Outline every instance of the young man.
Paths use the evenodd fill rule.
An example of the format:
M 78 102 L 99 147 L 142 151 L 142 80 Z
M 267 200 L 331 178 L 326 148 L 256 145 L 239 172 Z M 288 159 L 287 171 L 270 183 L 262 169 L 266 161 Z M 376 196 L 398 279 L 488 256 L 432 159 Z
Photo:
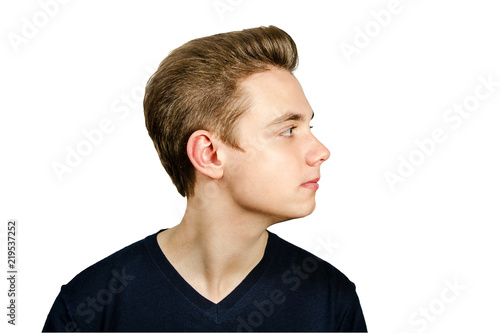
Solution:
M 332 265 L 266 231 L 272 224 L 308 215 L 314 210 L 321 165 L 329 156 L 329 151 L 311 133 L 309 123 L 314 114 L 293 72 L 298 60 L 296 47 L 292 39 L 282 30 L 271 26 L 221 34 L 193 40 L 171 52 L 148 82 L 144 102 L 146 125 L 162 163 L 181 195 L 187 196 L 187 208 L 182 221 L 174 227 L 160 231 L 119 251 L 88 268 L 63 287 L 48 317 L 43 331 L 365 331 L 366 326 L 354 284 Z

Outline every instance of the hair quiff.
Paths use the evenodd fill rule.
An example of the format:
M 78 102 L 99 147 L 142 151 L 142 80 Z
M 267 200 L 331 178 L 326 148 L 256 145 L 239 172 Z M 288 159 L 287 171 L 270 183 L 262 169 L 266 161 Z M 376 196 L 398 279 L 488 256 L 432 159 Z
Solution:
M 187 142 L 192 133 L 201 129 L 209 131 L 234 148 L 239 149 L 235 126 L 237 120 L 250 106 L 239 83 L 250 75 L 268 70 L 274 67 L 293 72 L 298 64 L 298 56 L 295 43 L 287 33 L 273 25 L 213 35 L 192 40 L 172 51 L 162 62 L 147 83 L 144 101 L 144 107 L 146 127 L 157 151 L 161 162 L 180 194 L 188 197 L 194 193 L 195 170 L 187 154 Z

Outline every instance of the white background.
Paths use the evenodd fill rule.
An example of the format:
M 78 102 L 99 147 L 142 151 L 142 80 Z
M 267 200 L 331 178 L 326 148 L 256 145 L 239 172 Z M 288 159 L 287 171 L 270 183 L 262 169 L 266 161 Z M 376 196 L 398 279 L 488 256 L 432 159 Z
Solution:
M 323 166 L 316 211 L 306 218 L 275 225 L 269 230 L 331 262 L 355 282 L 370 332 L 473 332 L 498 328 L 499 298 L 498 235 L 500 187 L 499 129 L 500 85 L 455 129 L 442 118 L 446 110 L 474 95 L 480 76 L 500 82 L 500 21 L 494 0 L 455 1 L 400 0 L 398 12 L 378 31 L 373 14 L 388 8 L 390 1 L 306 1 L 220 0 L 232 7 L 221 14 L 214 8 L 214 1 L 114 1 L 71 1 L 56 8 L 46 22 L 39 1 L 2 2 L 0 10 L 1 31 L 0 206 L 2 262 L 6 262 L 5 226 L 8 218 L 18 218 L 18 326 L 6 325 L 7 281 L 1 282 L 1 326 L 9 331 L 39 332 L 60 287 L 84 268 L 131 243 L 180 221 L 185 203 L 163 169 L 145 128 L 141 104 L 143 83 L 169 51 L 191 39 L 220 32 L 273 24 L 287 31 L 297 43 L 301 63 L 296 73 L 316 114 L 313 132 L 331 150 L 331 157 Z M 60 181 L 53 169 L 53 162 L 65 163 L 68 152 L 86 140 L 83 132 L 96 129 L 104 118 L 113 122 L 113 129 Z M 429 139 L 435 128 L 443 130 L 447 137 L 392 191 L 383 173 L 397 173 L 400 159 L 419 155 L 415 140 Z M 23 37 L 23 27 L 34 20 L 40 27 L 16 47 L 11 41 L 13 34 Z M 348 60 L 341 50 L 341 42 L 355 46 L 356 37 L 359 48 Z M 360 44 L 359 30 L 371 27 L 368 45 Z M 428 307 L 432 319 L 425 319 L 417 312 Z M 447 283 L 456 283 L 466 289 L 452 292 Z M 130 106 L 124 108 L 126 96 L 135 93 Z M 444 291 L 447 303 L 440 300 Z

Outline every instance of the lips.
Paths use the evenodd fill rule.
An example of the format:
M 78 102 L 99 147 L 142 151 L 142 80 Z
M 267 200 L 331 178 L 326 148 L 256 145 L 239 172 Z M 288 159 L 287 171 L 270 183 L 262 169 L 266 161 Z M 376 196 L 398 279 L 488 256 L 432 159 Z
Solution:
M 316 178 L 302 184 L 301 185 L 302 187 L 307 188 L 312 190 L 316 190 L 320 187 L 319 186 L 318 182 L 320 178 Z

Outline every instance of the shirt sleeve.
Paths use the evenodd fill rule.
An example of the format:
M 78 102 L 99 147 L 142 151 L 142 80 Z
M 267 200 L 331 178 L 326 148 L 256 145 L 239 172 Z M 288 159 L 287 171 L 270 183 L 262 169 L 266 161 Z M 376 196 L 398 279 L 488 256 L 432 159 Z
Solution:
M 61 291 L 54 302 L 45 322 L 42 332 L 72 332 L 79 331 L 75 323 L 72 319 L 63 297 L 62 290 Z
M 352 301 L 350 306 L 347 310 L 341 322 L 340 327 L 340 332 L 367 332 L 367 327 L 357 293 L 354 290 Z

